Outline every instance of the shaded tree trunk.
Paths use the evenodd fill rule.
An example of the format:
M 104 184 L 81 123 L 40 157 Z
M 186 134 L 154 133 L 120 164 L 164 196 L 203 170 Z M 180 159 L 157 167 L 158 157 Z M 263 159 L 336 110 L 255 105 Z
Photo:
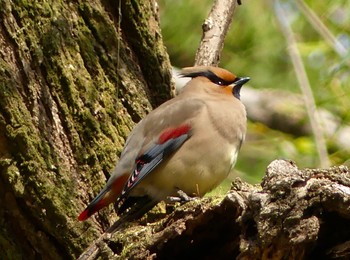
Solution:
M 110 224 L 106 210 L 93 221 L 82 223 L 77 222 L 77 215 L 101 188 L 117 160 L 125 139 L 133 125 L 155 106 L 170 98 L 172 94 L 171 83 L 170 63 L 161 39 L 155 2 L 151 1 L 48 1 L 38 2 L 1 0 L 0 5 L 0 188 L 0 255 L 4 258 L 12 259 L 24 256 L 28 259 L 42 257 L 47 259 L 74 258 Z

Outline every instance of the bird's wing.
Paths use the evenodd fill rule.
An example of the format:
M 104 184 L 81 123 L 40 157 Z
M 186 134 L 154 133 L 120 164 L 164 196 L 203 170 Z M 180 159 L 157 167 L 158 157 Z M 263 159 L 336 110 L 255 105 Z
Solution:
M 184 124 L 178 127 L 166 129 L 159 137 L 157 143 L 142 154 L 138 156 L 135 162 L 135 166 L 133 171 L 130 176 L 123 190 L 119 200 L 126 198 L 131 191 L 140 183 L 140 181 L 155 169 L 165 159 L 179 148 L 191 135 L 191 126 L 187 124 Z

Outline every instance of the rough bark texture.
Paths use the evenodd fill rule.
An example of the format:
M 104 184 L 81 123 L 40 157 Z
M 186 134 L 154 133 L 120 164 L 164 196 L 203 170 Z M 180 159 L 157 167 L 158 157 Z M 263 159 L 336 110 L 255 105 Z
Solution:
M 252 186 L 242 182 L 238 179 L 234 182 L 231 191 L 223 198 L 205 198 L 176 207 L 170 214 L 151 213 L 138 222 L 123 224 L 115 234 L 107 236 L 97 244 L 95 254 L 81 259 L 165 259 L 296 259 L 350 259 L 350 176 L 349 170 L 343 166 L 326 169 L 298 169 L 294 162 L 283 160 L 275 160 L 267 167 L 266 174 L 260 186 Z
M 261 185 L 263 190 L 249 194 L 248 201 L 249 208 L 242 217 L 244 230 L 241 242 L 241 252 L 239 257 L 243 259 L 334 259 L 340 256 L 342 248 L 344 252 L 344 257 L 350 258 L 349 244 L 350 240 L 350 229 L 346 228 L 350 225 L 350 173 L 347 167 L 341 166 L 328 169 L 299 169 L 292 161 L 278 160 L 271 163 L 267 168 L 266 174 Z
M 117 160 L 125 139 L 134 123 L 138 121 L 151 109 L 171 97 L 171 77 L 169 60 L 162 42 L 158 25 L 155 1 L 48 1 L 18 1 L 0 0 L 0 195 L 0 258 L 13 259 L 25 258 L 64 259 L 74 258 L 109 225 L 106 211 L 92 221 L 83 223 L 77 223 L 77 215 L 101 188 Z

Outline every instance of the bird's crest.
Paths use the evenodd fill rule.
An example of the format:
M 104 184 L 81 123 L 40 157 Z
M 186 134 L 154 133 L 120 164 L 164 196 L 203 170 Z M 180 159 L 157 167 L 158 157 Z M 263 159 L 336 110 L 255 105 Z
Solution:
M 226 86 L 230 85 L 235 82 L 236 78 L 237 78 L 235 75 L 228 71 L 224 69 L 216 67 L 206 66 L 198 66 L 196 67 L 191 67 L 183 68 L 180 73 L 183 77 L 189 77 L 193 78 L 201 76 L 204 77 L 208 78 L 209 80 L 215 84 L 222 86 Z

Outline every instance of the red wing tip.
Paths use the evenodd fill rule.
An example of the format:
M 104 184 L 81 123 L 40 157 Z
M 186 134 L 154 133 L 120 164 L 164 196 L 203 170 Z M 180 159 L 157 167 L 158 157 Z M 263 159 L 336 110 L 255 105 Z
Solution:
M 78 219 L 79 221 L 83 221 L 89 218 L 90 217 L 89 212 L 88 210 L 84 210 L 79 216 Z
M 160 136 L 158 141 L 161 145 L 162 144 L 169 140 L 169 139 L 176 138 L 180 137 L 181 135 L 186 134 L 191 130 L 191 126 L 188 124 L 183 124 L 176 128 L 169 128 L 163 131 L 163 132 Z

